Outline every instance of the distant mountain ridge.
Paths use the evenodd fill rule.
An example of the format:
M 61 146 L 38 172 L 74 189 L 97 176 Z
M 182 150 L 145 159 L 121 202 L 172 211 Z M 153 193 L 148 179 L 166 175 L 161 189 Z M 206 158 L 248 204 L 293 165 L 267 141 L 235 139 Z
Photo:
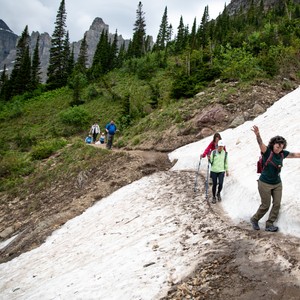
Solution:
M 0 19 L 0 73 L 5 65 L 9 75 L 11 71 L 12 71 L 16 54 L 16 46 L 19 36 L 13 33 L 4 21 Z M 39 46 L 39 50 L 41 73 L 41 78 L 42 82 L 45 82 L 47 78 L 47 71 L 50 57 L 51 37 L 48 33 L 40 33 L 36 31 L 32 31 L 30 38 L 30 50 L 32 54 L 35 47 L 38 35 L 40 35 Z M 95 18 L 90 27 L 85 33 L 88 46 L 88 65 L 92 64 L 93 57 L 102 32 L 105 29 L 108 33 L 108 38 L 113 40 L 115 33 L 109 33 L 109 25 L 105 24 L 101 17 Z M 74 58 L 77 59 L 80 50 L 81 40 L 71 44 L 71 47 L 74 47 Z M 128 45 L 130 40 L 123 39 L 122 35 L 118 35 L 118 44 L 119 48 L 124 42 L 126 48 Z
M 247 11 L 250 8 L 251 4 L 252 1 L 248 0 L 231 0 L 229 4 L 227 6 L 228 13 L 231 15 L 233 15 L 237 13 L 242 9 L 243 11 Z M 263 0 L 263 5 L 265 10 L 267 10 L 277 4 L 282 4 L 285 2 L 282 0 Z M 260 4 L 262 0 L 253 0 L 253 3 L 256 5 L 260 5 Z M 294 3 L 300 3 L 300 0 L 293 0 Z

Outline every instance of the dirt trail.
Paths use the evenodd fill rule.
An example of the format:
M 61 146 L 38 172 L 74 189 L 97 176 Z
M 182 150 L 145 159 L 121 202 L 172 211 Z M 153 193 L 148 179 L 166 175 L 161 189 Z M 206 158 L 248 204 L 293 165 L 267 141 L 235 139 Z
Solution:
M 175 284 L 165 299 L 246 299 L 270 299 L 274 300 L 289 299 L 299 299 L 300 291 L 300 238 L 271 233 L 263 231 L 253 231 L 248 223 L 234 224 L 224 213 L 220 202 L 215 205 L 207 203 L 205 199 L 204 181 L 203 177 L 198 194 L 191 192 L 190 196 L 192 201 L 184 203 L 185 209 L 192 211 L 194 220 L 187 229 L 190 235 L 201 234 L 208 242 L 199 245 L 199 251 L 205 253 L 206 259 L 200 262 L 194 273 L 179 284 Z M 184 175 L 184 179 L 189 177 L 189 187 L 193 186 L 194 174 Z

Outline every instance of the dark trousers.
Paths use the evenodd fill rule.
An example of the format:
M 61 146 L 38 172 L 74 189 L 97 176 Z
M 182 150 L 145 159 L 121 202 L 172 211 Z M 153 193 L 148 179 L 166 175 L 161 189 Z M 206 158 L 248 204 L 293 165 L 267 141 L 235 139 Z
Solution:
M 106 147 L 107 149 L 111 149 L 112 147 L 114 137 L 115 136 L 108 133 L 107 136 L 107 143 Z
M 216 190 L 218 194 L 222 191 L 223 185 L 224 180 L 225 172 L 221 172 L 217 173 L 215 172 L 211 172 L 211 176 L 213 184 L 212 187 L 212 193 L 214 198 L 216 195 Z M 217 187 L 218 185 L 218 189 L 217 191 Z
M 93 141 L 95 144 L 97 137 L 98 133 L 94 132 L 93 135 Z

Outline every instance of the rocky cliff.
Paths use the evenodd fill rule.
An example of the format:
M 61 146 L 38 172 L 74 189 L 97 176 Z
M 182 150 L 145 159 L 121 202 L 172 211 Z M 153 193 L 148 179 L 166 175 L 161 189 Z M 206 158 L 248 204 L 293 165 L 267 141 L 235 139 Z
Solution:
M 9 54 L 11 50 L 15 48 L 18 37 L 17 35 L 13 33 L 3 20 L 0 19 L 0 70 L 2 70 L 3 66 L 3 64 L 2 63 Z
M 18 36 L 11 31 L 4 21 L 0 20 L 0 70 L 2 70 L 5 64 L 9 75 L 12 70 L 16 54 L 16 47 Z M 30 49 L 32 54 L 35 47 L 38 35 L 40 35 L 39 46 L 39 51 L 41 71 L 41 78 L 42 82 L 45 82 L 47 78 L 47 70 L 49 62 L 51 43 L 51 36 L 47 33 L 41 33 L 33 31 L 30 37 Z M 88 45 L 88 65 L 91 65 L 96 48 L 103 30 L 109 31 L 109 26 L 100 18 L 95 18 L 95 19 L 89 29 L 85 32 L 86 36 L 86 40 Z M 80 41 L 72 43 L 71 47 L 74 47 L 74 55 L 76 61 L 80 50 L 81 40 Z M 125 41 L 125 47 L 128 46 L 129 40 L 124 40 L 121 34 L 118 37 L 118 46 L 121 46 Z M 114 33 L 109 33 L 108 36 L 112 41 L 114 37 Z

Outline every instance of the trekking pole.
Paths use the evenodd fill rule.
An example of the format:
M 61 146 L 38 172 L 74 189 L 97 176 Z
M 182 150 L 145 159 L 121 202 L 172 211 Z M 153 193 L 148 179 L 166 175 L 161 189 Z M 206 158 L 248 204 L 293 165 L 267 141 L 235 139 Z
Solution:
M 200 167 L 202 158 L 201 156 L 199 162 L 198 167 L 196 173 L 195 179 L 194 192 L 198 191 L 197 190 L 197 183 Z
M 207 169 L 207 173 L 205 185 L 205 190 L 206 194 L 205 196 L 207 201 L 208 199 L 208 193 L 209 179 L 209 175 L 210 163 L 208 159 Z

